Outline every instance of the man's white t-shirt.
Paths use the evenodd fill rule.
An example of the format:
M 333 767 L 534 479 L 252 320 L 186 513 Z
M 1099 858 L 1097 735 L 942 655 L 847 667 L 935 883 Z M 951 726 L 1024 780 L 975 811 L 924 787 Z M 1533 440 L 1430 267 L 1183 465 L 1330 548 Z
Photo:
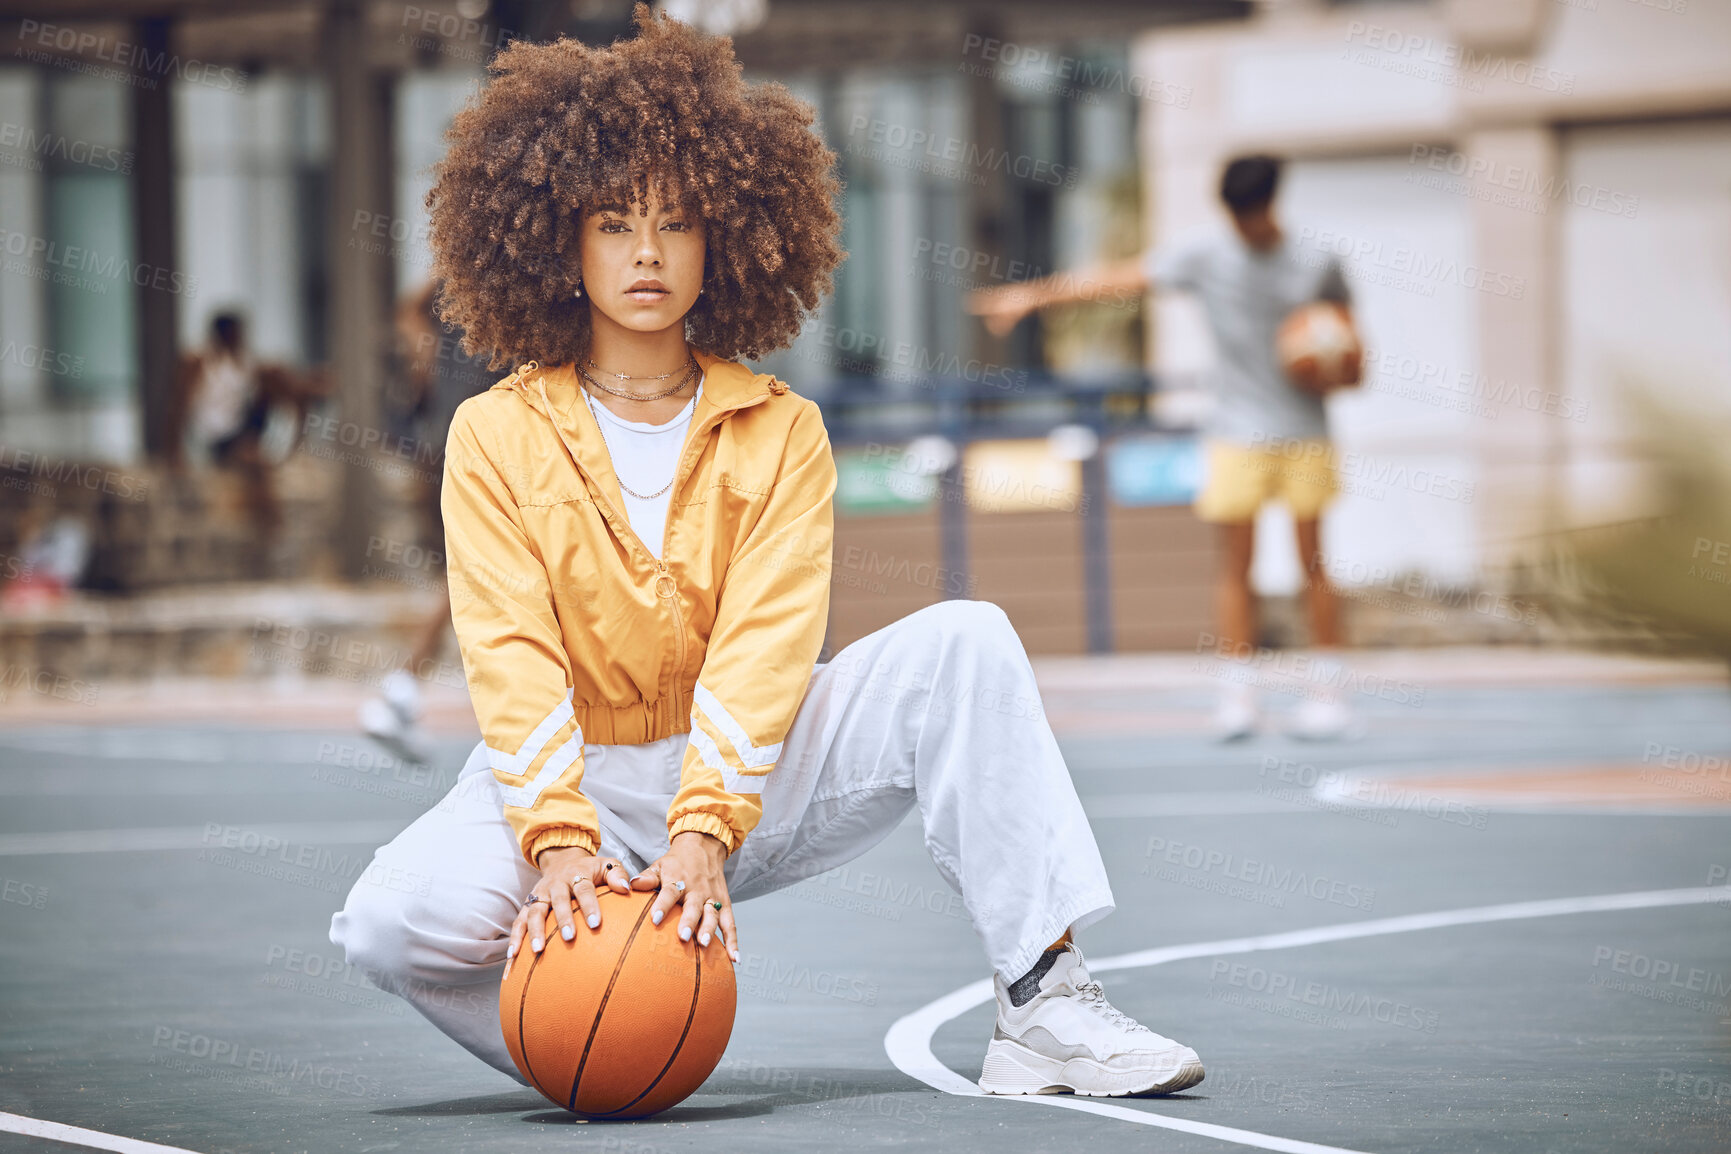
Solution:
M 672 493 L 669 483 L 677 466 L 697 400 L 701 395 L 701 377 L 692 398 L 677 416 L 662 424 L 633 421 L 620 417 L 599 401 L 589 401 L 603 431 L 615 472 L 625 486 L 644 494 L 667 489 L 658 496 L 644 501 L 627 492 L 622 493 L 631 526 L 654 556 L 661 557 L 667 514 Z

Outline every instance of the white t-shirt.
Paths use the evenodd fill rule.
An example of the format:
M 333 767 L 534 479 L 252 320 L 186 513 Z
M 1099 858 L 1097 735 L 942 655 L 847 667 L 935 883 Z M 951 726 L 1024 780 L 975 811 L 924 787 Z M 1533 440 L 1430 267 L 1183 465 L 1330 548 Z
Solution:
M 623 485 L 642 493 L 653 493 L 669 485 L 685 443 L 685 438 L 702 386 L 701 377 L 691 399 L 675 417 L 661 425 L 624 419 L 596 400 L 588 401 L 603 431 L 615 472 Z M 672 493 L 670 486 L 657 497 L 643 501 L 626 492 L 622 492 L 630 525 L 655 557 L 661 557 L 667 513 Z
M 203 359 L 200 386 L 192 403 L 191 426 L 201 443 L 208 445 L 221 441 L 238 431 L 244 420 L 252 392 L 253 366 L 248 358 L 231 356 L 221 350 L 208 353 Z

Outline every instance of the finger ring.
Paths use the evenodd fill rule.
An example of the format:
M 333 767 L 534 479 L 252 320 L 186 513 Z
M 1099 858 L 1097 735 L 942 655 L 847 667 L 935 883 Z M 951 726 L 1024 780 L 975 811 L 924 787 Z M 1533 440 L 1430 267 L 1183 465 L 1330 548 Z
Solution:
M 668 883 L 679 892 L 684 892 L 686 888 L 686 883 L 679 880 L 675 880 Z
M 715 910 L 720 911 L 723 907 L 723 903 L 718 900 L 712 900 L 710 903 Z
M 550 899 L 546 897 L 532 894 L 524 902 L 525 905 L 539 903 L 551 904 Z

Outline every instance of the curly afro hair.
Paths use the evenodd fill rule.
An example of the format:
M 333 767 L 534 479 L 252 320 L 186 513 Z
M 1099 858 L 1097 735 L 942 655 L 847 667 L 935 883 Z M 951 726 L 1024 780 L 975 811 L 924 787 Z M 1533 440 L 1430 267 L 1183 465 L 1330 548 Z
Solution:
M 516 42 L 499 52 L 488 66 L 495 78 L 454 120 L 428 199 L 435 278 L 442 282 L 441 317 L 463 331 L 463 349 L 497 369 L 532 360 L 555 365 L 577 360 L 590 340 L 589 304 L 573 295 L 580 276 L 579 239 L 582 215 L 601 203 L 644 204 L 652 184 L 663 203 L 686 205 L 706 226 L 705 291 L 684 318 L 689 342 L 722 359 L 755 358 L 792 343 L 806 314 L 818 307 L 842 258 L 835 155 L 812 129 L 816 112 L 777 82 L 746 84 L 729 38 L 710 36 L 666 16 L 655 17 L 641 0 L 633 7 L 638 36 L 599 49 L 565 38 L 546 44 Z

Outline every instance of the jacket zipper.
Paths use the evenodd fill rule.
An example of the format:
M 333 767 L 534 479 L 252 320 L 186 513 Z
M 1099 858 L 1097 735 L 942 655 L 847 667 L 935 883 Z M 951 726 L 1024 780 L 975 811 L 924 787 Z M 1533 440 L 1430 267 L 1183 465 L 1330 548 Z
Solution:
M 657 557 L 658 576 L 656 582 L 656 593 L 667 601 L 675 625 L 676 639 L 676 657 L 671 687 L 675 709 L 681 717 L 685 711 L 679 696 L 679 690 L 686 658 L 687 641 L 685 623 L 679 601 L 677 582 L 666 563 Z
M 650 556 L 657 568 L 656 593 L 667 602 L 675 627 L 676 657 L 669 694 L 674 700 L 674 707 L 682 718 L 690 707 L 681 700 L 679 689 L 686 661 L 687 643 L 686 625 L 679 601 L 677 581 L 665 559 L 671 535 L 673 508 L 670 500 L 663 536 L 662 557 Z M 693 450 L 726 416 L 766 399 L 768 394 L 713 415 L 699 436 L 691 439 L 677 464 L 671 491 L 675 494 L 679 493 L 688 474 L 688 465 L 701 450 Z M 782 391 L 772 389 L 771 393 Z

